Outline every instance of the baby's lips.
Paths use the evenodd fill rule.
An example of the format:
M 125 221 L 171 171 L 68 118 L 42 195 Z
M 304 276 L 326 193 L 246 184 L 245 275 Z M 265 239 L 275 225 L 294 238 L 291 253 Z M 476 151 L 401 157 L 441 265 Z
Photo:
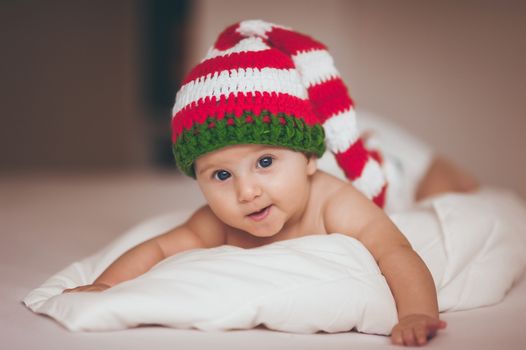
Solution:
M 268 206 L 258 211 L 252 213 L 248 215 L 248 217 L 256 221 L 259 221 L 264 219 L 268 216 L 270 209 L 271 205 Z
M 269 207 L 271 206 L 269 205 L 268 205 L 264 207 L 260 207 L 262 208 L 257 210 L 252 211 L 248 214 L 245 216 L 250 216 L 261 212 L 268 208 Z

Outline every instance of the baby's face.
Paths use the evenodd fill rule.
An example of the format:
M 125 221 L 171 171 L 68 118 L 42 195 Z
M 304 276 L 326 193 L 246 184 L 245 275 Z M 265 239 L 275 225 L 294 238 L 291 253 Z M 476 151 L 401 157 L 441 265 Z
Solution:
M 299 221 L 307 205 L 310 192 L 310 176 L 316 172 L 316 163 L 313 157 L 307 158 L 304 154 L 285 148 L 261 145 L 236 145 L 227 147 L 206 154 L 198 158 L 195 163 L 195 169 L 198 183 L 211 209 L 219 219 L 228 225 L 258 237 L 270 237 L 280 232 L 284 228 Z

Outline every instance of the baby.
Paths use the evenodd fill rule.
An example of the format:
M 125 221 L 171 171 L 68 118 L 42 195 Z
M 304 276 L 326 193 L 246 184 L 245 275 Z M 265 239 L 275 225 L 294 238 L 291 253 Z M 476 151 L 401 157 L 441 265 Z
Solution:
M 64 292 L 102 291 L 144 273 L 160 261 L 185 250 L 230 245 L 246 248 L 252 248 L 278 241 L 316 234 L 342 233 L 359 240 L 372 254 L 390 287 L 396 303 L 399 323 L 392 329 L 392 343 L 407 345 L 421 345 L 447 325 L 439 319 L 436 291 L 431 274 L 404 236 L 391 221 L 381 207 L 390 199 L 386 197 L 388 183 L 382 168 L 382 154 L 366 149 L 357 131 L 353 104 L 325 46 L 309 37 L 287 28 L 257 20 L 242 22 L 228 27 L 219 37 L 205 59 L 190 72 L 177 95 L 172 120 L 174 152 L 178 166 L 184 173 L 195 178 L 207 202 L 182 225 L 130 249 L 109 266 L 92 284 L 69 289 Z M 418 186 L 415 201 L 445 191 L 467 191 L 476 189 L 476 182 L 443 160 L 436 158 Z M 316 160 L 325 152 L 325 146 L 334 154 L 337 162 L 350 181 L 344 181 L 317 169 Z

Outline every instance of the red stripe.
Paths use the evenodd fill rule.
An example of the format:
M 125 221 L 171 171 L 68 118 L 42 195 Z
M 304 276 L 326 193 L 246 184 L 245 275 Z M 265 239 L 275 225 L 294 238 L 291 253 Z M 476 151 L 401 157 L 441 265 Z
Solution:
M 196 102 L 191 103 L 177 113 L 172 119 L 172 140 L 175 144 L 176 139 L 184 130 L 188 130 L 195 124 L 203 124 L 208 116 L 221 120 L 227 114 L 234 114 L 239 117 L 245 111 L 251 111 L 258 116 L 264 110 L 268 110 L 271 114 L 283 113 L 289 115 L 293 115 L 305 121 L 307 125 L 313 125 L 318 123 L 317 119 L 313 112 L 310 104 L 306 101 L 291 95 L 282 93 L 256 92 L 254 93 L 238 93 L 237 95 L 232 93 L 227 97 L 223 95 L 218 99 L 215 97 L 207 97 Z
M 266 33 L 267 37 L 272 46 L 277 48 L 290 55 L 294 55 L 299 52 L 308 51 L 316 49 L 327 49 L 325 45 L 304 34 L 277 27 L 273 27 L 272 30 Z
M 341 153 L 336 153 L 335 157 L 341 169 L 344 170 L 346 177 L 351 180 L 355 180 L 357 178 L 361 175 L 369 156 L 364 146 L 362 139 L 359 139 L 345 151 Z
M 226 50 L 236 45 L 244 37 L 240 33 L 236 31 L 241 24 L 237 23 L 228 27 L 220 34 L 215 43 L 214 47 L 219 50 Z
M 340 78 L 335 78 L 307 88 L 308 89 L 308 93 L 315 112 L 321 123 L 325 122 L 329 117 L 337 113 L 339 113 L 349 109 L 354 104 L 348 93 L 346 86 Z
M 227 56 L 219 56 L 206 60 L 194 67 L 182 83 L 183 85 L 200 77 L 227 70 L 253 68 L 259 69 L 264 68 L 289 69 L 296 68 L 291 58 L 278 50 L 274 48 L 268 50 L 233 53 Z
M 381 208 L 383 208 L 385 204 L 386 194 L 387 184 L 385 184 L 382 188 L 381 192 L 371 200 Z

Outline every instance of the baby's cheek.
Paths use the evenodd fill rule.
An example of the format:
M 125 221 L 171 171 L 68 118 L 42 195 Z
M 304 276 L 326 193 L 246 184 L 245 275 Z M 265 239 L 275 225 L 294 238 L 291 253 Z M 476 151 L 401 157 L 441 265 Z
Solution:
M 221 206 L 221 203 L 229 201 L 231 196 L 229 191 L 225 189 L 219 188 L 216 186 L 202 186 L 201 191 L 207 202 L 210 206 L 212 208 Z
M 276 181 L 272 184 L 273 192 L 277 194 L 288 196 L 303 197 L 304 194 L 308 193 L 309 189 L 308 183 L 307 183 L 306 179 L 302 178 L 298 178 L 297 176 L 291 176 L 288 174 L 290 176 L 283 176 L 280 181 Z
M 308 182 L 301 179 L 291 179 L 287 186 L 283 186 L 282 188 L 278 189 L 276 193 L 281 193 L 280 200 L 282 205 L 293 211 L 304 208 L 305 201 L 308 201 L 309 196 L 310 192 L 310 188 Z
M 232 225 L 235 218 L 239 216 L 239 212 L 236 206 L 232 204 L 232 201 L 224 197 L 220 197 L 213 200 L 209 200 L 208 203 L 211 209 L 218 218 L 222 221 L 230 225 Z

